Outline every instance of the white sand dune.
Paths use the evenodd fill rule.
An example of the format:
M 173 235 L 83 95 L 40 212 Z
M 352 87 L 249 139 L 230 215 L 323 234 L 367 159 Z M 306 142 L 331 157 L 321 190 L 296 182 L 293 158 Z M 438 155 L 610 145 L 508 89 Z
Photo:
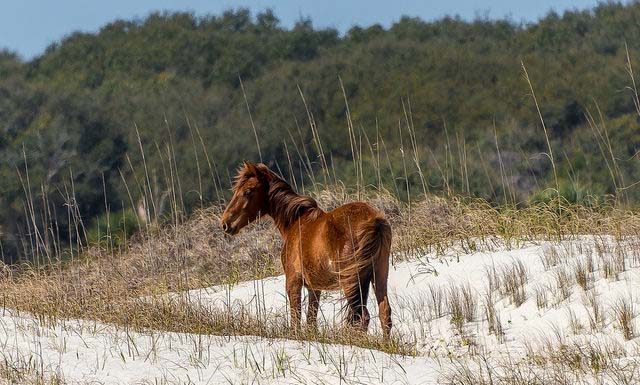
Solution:
M 595 247 L 596 238 L 583 237 L 560 244 L 544 242 L 517 249 L 444 256 L 427 255 L 412 261 L 399 263 L 392 268 L 390 276 L 390 298 L 393 309 L 394 332 L 417 347 L 418 357 L 402 357 L 356 347 L 253 337 L 233 337 L 180 334 L 157 331 L 142 333 L 89 321 L 76 320 L 58 321 L 52 325 L 24 314 L 18 315 L 6 309 L 0 317 L 0 358 L 7 366 L 31 372 L 37 377 L 62 379 L 65 383 L 178 383 L 182 384 L 263 383 L 410 383 L 435 384 L 444 382 L 453 357 L 473 358 L 479 352 L 488 357 L 520 357 L 533 346 L 563 341 L 583 345 L 593 341 L 614 345 L 626 352 L 627 360 L 636 357 L 638 342 L 635 338 L 625 340 L 613 310 L 620 300 L 625 300 L 635 308 L 640 300 L 640 264 L 631 248 L 624 253 L 625 271 L 605 278 L 607 252 Z M 241 306 L 264 317 L 286 317 L 287 302 L 284 293 L 284 276 L 257 281 L 244 282 L 232 287 L 218 287 L 173 294 L 203 306 L 224 309 Z M 491 295 L 504 334 L 490 333 L 485 306 L 489 284 L 487 270 L 499 272 L 516 265 L 519 260 L 526 270 L 527 280 L 523 287 L 525 301 L 517 306 L 508 295 L 497 290 Z M 447 302 L 451 291 L 465 286 L 475 299 L 473 320 L 455 328 Z M 339 323 L 342 303 L 338 292 L 323 296 L 320 317 L 320 325 Z M 588 283 L 586 292 L 574 279 L 575 264 L 594 264 L 587 274 Z M 603 316 L 597 326 L 591 325 L 588 294 L 601 305 Z M 368 303 L 372 314 L 371 333 L 380 333 L 374 297 Z M 442 317 L 437 314 L 434 295 L 444 295 Z M 556 266 L 545 266 L 545 258 L 558 254 Z M 563 289 L 558 286 L 563 273 L 569 278 L 569 286 Z M 535 300 L 546 299 L 546 305 L 539 307 Z M 612 256 L 619 252 L 612 246 L 609 251 Z

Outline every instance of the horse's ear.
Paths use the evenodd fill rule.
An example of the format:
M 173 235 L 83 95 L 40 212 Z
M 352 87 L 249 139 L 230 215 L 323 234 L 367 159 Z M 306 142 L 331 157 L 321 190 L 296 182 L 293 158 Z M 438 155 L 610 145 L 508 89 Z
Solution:
M 262 175 L 268 180 L 271 180 L 272 178 L 272 173 L 268 166 L 263 163 L 259 163 L 255 165 L 256 168 L 260 173 Z
M 243 160 L 244 167 L 249 173 L 253 175 L 257 175 L 257 172 L 256 165 L 250 162 L 245 160 L 244 162 Z

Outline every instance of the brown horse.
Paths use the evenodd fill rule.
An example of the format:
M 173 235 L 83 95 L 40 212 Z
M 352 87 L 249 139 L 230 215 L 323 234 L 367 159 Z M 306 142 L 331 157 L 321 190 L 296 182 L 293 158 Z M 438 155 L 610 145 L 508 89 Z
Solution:
M 391 228 L 383 213 L 362 202 L 348 203 L 327 213 L 319 208 L 316 201 L 310 197 L 298 195 L 284 180 L 264 165 L 245 162 L 239 171 L 235 181 L 232 198 L 221 217 L 221 225 L 225 233 L 233 235 L 259 217 L 267 215 L 272 218 L 284 241 L 281 257 L 286 279 L 286 289 L 290 305 L 292 325 L 296 330 L 300 327 L 301 313 L 301 292 L 303 285 L 308 291 L 307 325 L 316 328 L 320 294 L 322 290 L 343 290 L 347 303 L 347 321 L 352 325 L 367 331 L 370 317 L 366 307 L 370 283 L 372 283 L 379 308 L 380 319 L 384 336 L 388 337 L 392 326 L 391 313 L 387 295 L 387 284 L 391 238 Z

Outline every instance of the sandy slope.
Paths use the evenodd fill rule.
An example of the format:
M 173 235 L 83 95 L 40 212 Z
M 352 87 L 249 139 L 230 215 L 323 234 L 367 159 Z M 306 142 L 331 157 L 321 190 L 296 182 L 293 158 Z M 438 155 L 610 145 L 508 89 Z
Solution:
M 419 357 L 400 357 L 353 347 L 306 342 L 261 339 L 257 337 L 224 337 L 189 335 L 170 333 L 136 333 L 87 321 L 69 321 L 48 327 L 38 320 L 5 312 L 0 318 L 0 359 L 17 367 L 28 367 L 35 373 L 58 376 L 70 383 L 310 383 L 439 383 L 447 371 L 451 356 L 466 356 L 480 352 L 492 356 L 523 354 L 526 344 L 543 344 L 551 340 L 565 339 L 575 341 L 606 340 L 634 355 L 637 348 L 637 340 L 625 341 L 612 313 L 612 308 L 620 298 L 629 298 L 634 305 L 640 298 L 640 269 L 632 252 L 627 255 L 627 270 L 613 278 L 603 278 L 601 262 L 595 252 L 594 239 L 583 237 L 560 246 L 546 243 L 510 250 L 440 257 L 424 256 L 417 260 L 397 264 L 392 270 L 390 278 L 390 298 L 394 310 L 395 332 L 417 345 Z M 219 287 L 174 294 L 206 306 L 224 308 L 242 306 L 264 317 L 286 317 L 286 302 L 283 276 L 259 281 L 245 282 L 232 287 Z M 499 271 L 521 260 L 527 271 L 526 301 L 517 307 L 508 296 L 495 292 L 493 298 L 505 334 L 499 338 L 489 332 L 484 309 L 488 287 L 487 269 Z M 573 282 L 567 299 L 560 295 L 556 277 L 562 268 L 571 276 L 574 263 L 588 259 L 590 254 L 596 266 L 590 277 L 588 291 L 595 294 L 605 314 L 602 324 L 595 329 L 590 328 L 585 291 Z M 474 321 L 465 323 L 461 329 L 453 327 L 447 310 L 442 318 L 435 315 L 433 295 L 439 289 L 446 298 L 453 287 L 467 286 L 476 298 Z M 323 296 L 320 319 L 322 324 L 339 323 L 342 303 L 338 294 Z M 561 256 L 560 265 L 546 269 L 541 258 L 555 248 Z M 546 292 L 548 304 L 541 309 L 535 303 L 536 292 Z M 379 333 L 377 319 L 373 318 L 371 333 Z M 375 301 L 370 299 L 372 317 L 377 315 Z
M 38 321 L 20 317 L 5 316 L 0 319 L 3 328 L 0 334 L 2 357 L 20 366 L 33 366 L 34 369 L 57 375 L 69 383 L 193 383 L 204 384 L 233 383 L 340 383 L 341 379 L 357 379 L 368 383 L 387 382 L 408 383 L 417 375 L 428 383 L 438 368 L 418 358 L 402 358 L 350 347 L 268 340 L 255 337 L 235 337 L 231 338 L 164 333 L 132 333 L 103 325 L 73 321 L 51 328 L 42 326 Z

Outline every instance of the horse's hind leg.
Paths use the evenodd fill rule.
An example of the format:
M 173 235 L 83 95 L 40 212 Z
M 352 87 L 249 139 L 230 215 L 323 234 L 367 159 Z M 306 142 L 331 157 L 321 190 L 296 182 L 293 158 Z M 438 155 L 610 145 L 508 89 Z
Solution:
M 310 329 L 315 331 L 317 328 L 317 317 L 319 306 L 319 302 L 321 291 L 319 290 L 314 290 L 310 288 L 307 288 L 308 294 L 308 300 L 307 321 L 307 325 Z
M 360 307 L 354 310 L 351 310 L 350 317 L 351 321 L 351 325 L 359 329 L 363 332 L 367 332 L 370 320 L 370 315 L 368 310 L 365 305 L 361 305 Z
M 389 337 L 392 325 L 391 314 L 391 310 L 388 299 L 387 290 L 387 284 L 389 267 L 388 256 L 384 257 L 381 257 L 377 262 L 374 270 L 373 283 L 375 295 L 377 300 L 381 325 L 385 339 Z
M 343 289 L 347 298 L 347 321 L 351 326 L 366 332 L 368 328 L 370 317 L 368 310 L 366 306 L 368 298 L 370 281 L 370 275 L 362 273 L 356 282 L 346 285 Z

